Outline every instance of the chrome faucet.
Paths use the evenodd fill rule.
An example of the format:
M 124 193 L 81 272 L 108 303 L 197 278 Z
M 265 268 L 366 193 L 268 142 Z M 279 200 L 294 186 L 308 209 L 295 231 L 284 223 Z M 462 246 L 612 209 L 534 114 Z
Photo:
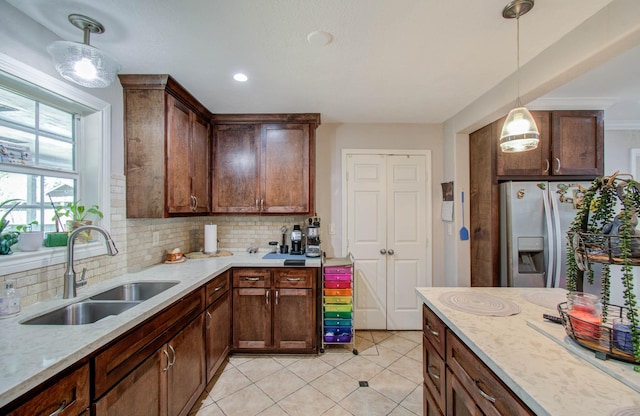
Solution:
M 119 252 L 113 240 L 107 230 L 102 227 L 93 225 L 85 225 L 78 228 L 71 232 L 68 238 L 67 247 L 67 262 L 64 277 L 64 285 L 63 298 L 67 299 L 78 296 L 76 290 L 77 286 L 83 286 L 86 282 L 85 277 L 86 268 L 83 270 L 80 283 L 76 281 L 76 273 L 73 267 L 74 255 L 74 242 L 76 235 L 84 231 L 95 230 L 104 235 L 107 250 L 109 255 L 114 256 Z

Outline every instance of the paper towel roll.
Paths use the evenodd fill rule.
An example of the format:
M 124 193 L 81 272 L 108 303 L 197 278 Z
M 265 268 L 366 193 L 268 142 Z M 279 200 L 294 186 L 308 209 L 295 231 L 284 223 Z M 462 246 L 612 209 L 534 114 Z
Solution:
M 214 253 L 218 251 L 217 242 L 217 225 L 213 224 L 206 224 L 204 230 L 204 253 Z

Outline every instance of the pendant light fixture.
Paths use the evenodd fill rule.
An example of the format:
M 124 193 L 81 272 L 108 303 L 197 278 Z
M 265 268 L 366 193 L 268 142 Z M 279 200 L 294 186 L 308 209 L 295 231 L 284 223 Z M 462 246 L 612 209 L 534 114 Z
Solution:
M 536 149 L 539 141 L 539 132 L 535 122 L 529 110 L 521 104 L 520 95 L 520 41 L 519 18 L 533 8 L 534 4 L 534 0 L 514 0 L 505 6 L 502 13 L 503 17 L 509 19 L 516 18 L 517 36 L 517 96 L 515 104 L 515 108 L 510 111 L 503 126 L 500 137 L 500 147 L 502 152 L 519 152 Z
M 82 30 L 84 34 L 84 42 L 60 41 L 54 42 L 46 48 L 53 59 L 56 69 L 63 78 L 83 86 L 91 88 L 103 88 L 109 86 L 115 79 L 121 66 L 108 54 L 90 45 L 90 33 L 102 34 L 105 30 L 104 26 L 92 18 L 77 14 L 72 14 L 68 16 L 70 23 Z

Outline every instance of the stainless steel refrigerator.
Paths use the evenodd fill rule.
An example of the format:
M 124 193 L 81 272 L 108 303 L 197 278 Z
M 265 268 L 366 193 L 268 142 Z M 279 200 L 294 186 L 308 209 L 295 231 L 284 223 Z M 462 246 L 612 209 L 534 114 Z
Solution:
M 584 190 L 591 185 L 587 182 L 540 182 L 505 182 L 500 185 L 501 278 L 501 286 L 530 287 L 557 287 L 566 288 L 566 233 L 575 215 L 584 195 Z M 599 289 L 592 287 L 588 291 Z

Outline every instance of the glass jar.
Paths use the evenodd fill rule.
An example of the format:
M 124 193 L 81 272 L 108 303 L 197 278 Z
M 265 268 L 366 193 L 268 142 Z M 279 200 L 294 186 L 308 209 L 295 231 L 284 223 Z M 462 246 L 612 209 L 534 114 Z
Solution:
M 271 241 L 267 244 L 269 245 L 268 250 L 268 252 L 274 254 L 278 252 L 278 242 L 276 241 Z

